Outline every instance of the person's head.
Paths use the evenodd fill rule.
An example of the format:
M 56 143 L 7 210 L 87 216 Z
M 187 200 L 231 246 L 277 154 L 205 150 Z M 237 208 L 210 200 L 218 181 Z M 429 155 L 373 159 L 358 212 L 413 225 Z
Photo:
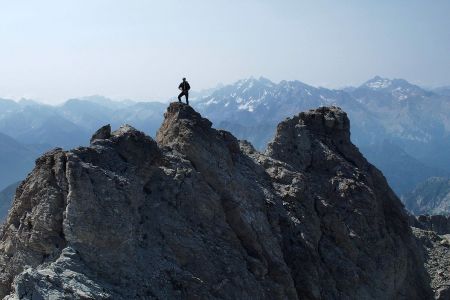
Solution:
M 182 78 L 183 81 L 186 81 L 186 78 Z

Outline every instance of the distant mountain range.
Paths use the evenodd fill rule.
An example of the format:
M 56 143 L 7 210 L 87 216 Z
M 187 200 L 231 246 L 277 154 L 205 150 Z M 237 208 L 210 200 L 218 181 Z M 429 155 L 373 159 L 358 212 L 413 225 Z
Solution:
M 35 158 L 41 153 L 32 146 L 28 147 L 20 143 L 14 139 L 0 132 L 0 190 L 13 183 L 24 179 L 26 175 L 33 167 Z
M 0 190 L 13 183 L 24 179 L 26 175 L 34 165 L 34 160 L 42 153 L 52 148 L 59 147 L 68 149 L 88 144 L 91 134 L 104 124 L 109 123 L 114 127 L 127 123 L 141 129 L 150 135 L 154 135 L 161 123 L 166 104 L 158 102 L 138 102 L 126 101 L 118 102 L 99 96 L 93 96 L 80 99 L 70 99 L 62 105 L 56 106 L 47 105 L 28 100 L 16 102 L 11 100 L 0 99 Z
M 446 87 L 441 87 L 433 89 L 434 92 L 438 94 L 446 96 L 450 96 L 450 86 L 444 86 Z
M 403 201 L 406 194 L 414 187 L 418 184 L 431 177 L 440 176 L 449 176 L 450 172 L 434 167 L 432 167 L 413 157 L 400 147 L 390 141 L 386 140 L 376 144 L 360 146 L 360 150 L 364 153 L 365 157 L 373 164 L 377 166 L 383 173 L 392 187 L 393 186 Z
M 401 79 L 387 79 L 376 76 L 360 86 L 336 90 L 314 87 L 298 81 L 283 81 L 275 83 L 265 78 L 249 78 L 232 84 L 192 93 L 192 105 L 206 117 L 213 121 L 215 127 L 228 130 L 241 139 L 247 139 L 261 150 L 273 138 L 275 125 L 287 117 L 312 108 L 334 105 L 343 108 L 348 114 L 352 124 L 352 140 L 359 147 L 369 160 L 381 169 L 399 196 L 405 196 L 419 183 L 433 176 L 450 176 L 450 88 L 427 90 Z M 114 129 L 122 124 L 127 123 L 153 136 L 161 124 L 167 104 L 156 102 L 113 101 L 102 96 L 92 96 L 79 99 L 71 99 L 58 106 L 50 106 L 27 100 L 17 102 L 0 99 L 0 142 L 9 145 L 0 149 L 0 189 L 23 178 L 31 168 L 34 158 L 44 151 L 54 147 L 71 148 L 87 144 L 91 134 L 101 126 L 110 123 Z
M 92 96 L 79 99 L 71 99 L 58 106 L 50 106 L 31 101 L 25 101 L 15 102 L 11 100 L 0 99 L 0 132 L 8 135 L 26 145 L 35 145 L 43 149 L 54 147 L 70 148 L 87 144 L 91 133 L 106 123 L 111 123 L 112 126 L 119 126 L 124 123 L 128 123 L 154 135 L 162 120 L 162 114 L 166 105 L 159 102 L 136 102 L 128 101 L 118 102 L 99 96 Z
M 298 81 L 282 81 L 277 84 L 265 78 L 241 80 L 216 91 L 211 95 L 200 99 L 196 105 L 203 114 L 216 122 L 216 126 L 231 131 L 240 138 L 249 140 L 261 150 L 274 134 L 273 127 L 281 120 L 298 112 L 326 105 L 335 105 L 344 109 L 348 114 L 352 123 L 352 139 L 372 161 L 376 165 L 381 168 L 395 190 L 400 196 L 410 191 L 417 184 L 430 176 L 442 176 L 450 173 L 450 97 L 433 91 L 428 91 L 401 79 L 392 80 L 376 76 L 359 87 L 342 90 L 334 90 L 313 87 Z
M 417 186 L 411 193 L 407 194 L 404 200 L 407 209 L 416 215 L 425 214 L 439 214 L 450 215 L 450 178 L 442 177 L 432 177 Z

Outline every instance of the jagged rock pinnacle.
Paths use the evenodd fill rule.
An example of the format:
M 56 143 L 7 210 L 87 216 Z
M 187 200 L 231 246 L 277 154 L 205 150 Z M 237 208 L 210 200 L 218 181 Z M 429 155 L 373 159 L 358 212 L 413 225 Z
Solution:
M 96 131 L 91 138 L 90 143 L 92 144 L 95 140 L 102 139 L 107 139 L 111 137 L 111 128 L 110 124 L 107 124 Z
M 321 145 L 326 145 L 332 152 L 342 154 L 346 159 L 351 161 L 360 167 L 368 164 L 350 140 L 350 122 L 345 112 L 337 107 L 322 107 L 307 112 L 303 112 L 292 118 L 289 118 L 278 125 L 275 137 L 266 150 L 266 154 L 274 158 L 291 163 L 302 169 L 310 167 L 313 162 L 315 150 L 313 152 L 314 144 L 320 152 Z
M 182 103 L 173 102 L 169 106 L 166 113 L 164 115 L 164 120 L 157 134 L 156 139 L 157 142 L 162 145 L 169 146 L 173 144 L 178 137 L 182 137 L 183 133 L 178 131 L 182 128 L 189 130 L 202 131 L 212 133 L 211 128 L 212 124 L 209 120 L 204 118 L 190 106 Z
M 350 141 L 349 124 L 344 112 L 337 108 L 322 108 L 299 115 L 280 124 L 275 137 L 265 154 L 259 153 L 248 143 L 239 141 L 228 132 L 214 129 L 210 121 L 185 104 L 171 102 L 155 141 L 129 125 L 110 133 L 108 126 L 94 135 L 91 145 L 69 151 L 55 150 L 41 157 L 33 171 L 19 188 L 11 211 L 0 235 L 0 297 L 18 298 L 127 299 L 429 299 L 431 295 L 419 249 L 415 243 L 403 207 L 380 173 L 366 161 Z
M 186 120 L 190 120 L 201 126 L 207 127 L 211 127 L 212 123 L 208 119 L 202 118 L 200 114 L 197 112 L 190 106 L 183 103 L 173 102 L 169 106 L 164 116 L 166 120 L 173 118 L 180 120 L 184 119 Z

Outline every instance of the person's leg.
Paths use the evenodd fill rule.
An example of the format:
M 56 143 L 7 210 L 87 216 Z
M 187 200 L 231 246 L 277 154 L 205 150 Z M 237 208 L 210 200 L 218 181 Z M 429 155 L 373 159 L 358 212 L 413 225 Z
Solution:
M 182 97 L 184 93 L 182 91 L 178 96 L 178 101 L 181 102 L 181 97 Z
M 189 105 L 189 99 L 188 101 L 189 95 L 189 93 L 187 92 L 185 92 L 186 102 L 187 105 Z

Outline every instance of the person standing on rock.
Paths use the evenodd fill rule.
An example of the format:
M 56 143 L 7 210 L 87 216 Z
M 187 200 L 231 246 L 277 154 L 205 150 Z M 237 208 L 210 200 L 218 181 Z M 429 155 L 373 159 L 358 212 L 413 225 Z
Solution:
M 178 96 L 178 99 L 181 104 L 181 97 L 184 96 L 185 96 L 186 100 L 186 104 L 189 105 L 189 101 L 188 101 L 190 86 L 188 82 L 187 83 L 186 78 L 183 78 L 181 83 L 180 84 L 178 88 L 182 91 L 181 92 Z

